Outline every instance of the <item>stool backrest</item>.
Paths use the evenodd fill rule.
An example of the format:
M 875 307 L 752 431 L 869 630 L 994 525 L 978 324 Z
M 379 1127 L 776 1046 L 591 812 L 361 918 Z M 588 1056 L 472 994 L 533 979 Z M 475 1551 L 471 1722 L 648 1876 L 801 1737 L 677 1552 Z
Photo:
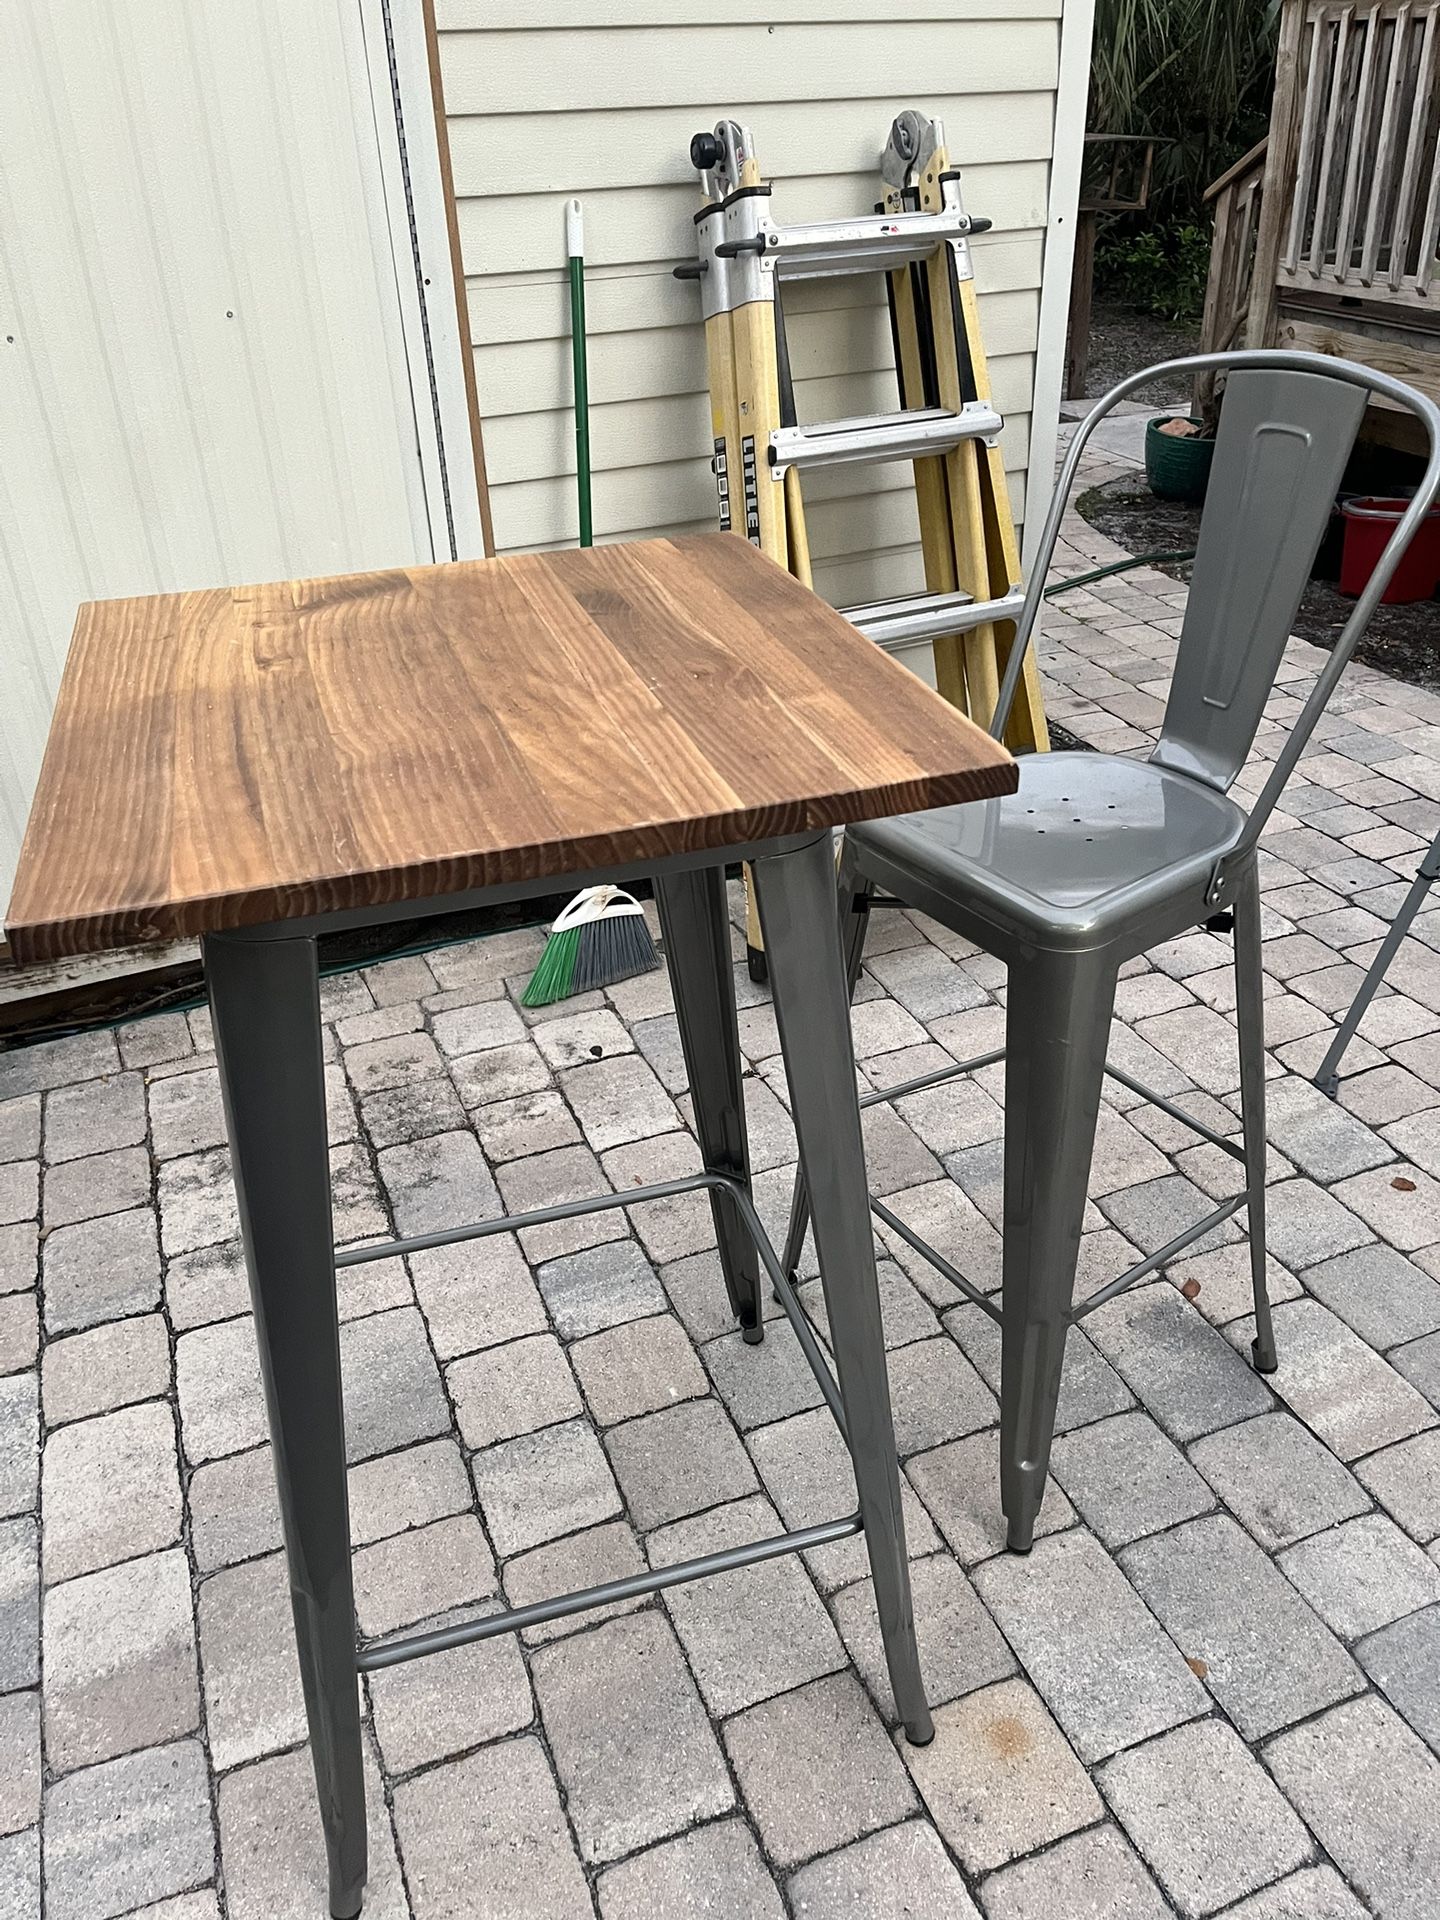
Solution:
M 1225 392 L 1180 642 L 1156 761 L 1225 790 L 1239 771 L 1251 748 L 1365 409 L 1365 391 L 1316 373 L 1248 368 L 1231 374 Z
M 1231 784 L 1250 748 L 1369 393 L 1381 394 L 1419 419 L 1428 438 L 1428 463 L 1413 498 L 1398 522 L 1277 755 L 1238 841 L 1222 865 L 1234 866 L 1248 857 L 1411 538 L 1440 492 L 1440 407 L 1425 394 L 1372 368 L 1308 352 L 1257 349 L 1182 358 L 1145 369 L 1119 383 L 1081 420 L 1066 455 L 1035 553 L 989 732 L 999 740 L 1009 718 L 1071 487 L 1089 436 L 1116 404 L 1141 387 L 1164 380 L 1175 390 L 1201 371 L 1229 376 L 1187 611 L 1156 761 L 1223 790 Z M 1223 876 L 1218 866 L 1211 891 L 1219 893 Z

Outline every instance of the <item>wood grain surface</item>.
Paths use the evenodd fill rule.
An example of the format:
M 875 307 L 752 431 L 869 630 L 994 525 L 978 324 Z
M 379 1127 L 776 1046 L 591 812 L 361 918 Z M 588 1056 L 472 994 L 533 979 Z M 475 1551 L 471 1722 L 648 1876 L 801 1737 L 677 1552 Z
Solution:
M 714 535 L 98 603 L 80 609 L 8 915 L 9 939 L 21 965 L 86 950 L 606 868 L 1012 791 L 1017 777 L 1006 752 L 741 538 Z

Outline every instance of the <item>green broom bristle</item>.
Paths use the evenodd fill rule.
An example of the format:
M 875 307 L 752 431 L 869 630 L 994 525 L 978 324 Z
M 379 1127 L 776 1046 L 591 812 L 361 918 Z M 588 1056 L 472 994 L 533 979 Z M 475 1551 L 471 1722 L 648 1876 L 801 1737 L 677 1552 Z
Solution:
M 659 957 L 645 920 L 640 915 L 627 914 L 601 918 L 580 928 L 581 941 L 575 964 L 572 990 L 577 993 L 610 985 L 659 967 Z
M 573 927 L 550 936 L 538 965 L 522 996 L 522 1004 L 528 1007 L 539 1007 L 569 996 L 571 992 L 582 928 Z
M 650 931 L 632 896 L 609 884 L 582 891 L 565 909 L 551 933 L 539 963 L 522 996 L 521 1004 L 532 1008 L 609 985 L 659 967 L 660 960 Z M 562 920 L 578 924 L 561 925 Z

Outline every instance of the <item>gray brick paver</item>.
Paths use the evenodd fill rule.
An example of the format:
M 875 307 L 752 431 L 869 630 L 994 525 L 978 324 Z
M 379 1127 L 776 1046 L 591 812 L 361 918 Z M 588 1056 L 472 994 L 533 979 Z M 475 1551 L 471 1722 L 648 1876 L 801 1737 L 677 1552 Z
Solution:
M 892 1743 L 854 1676 L 842 1673 L 779 1696 L 729 1720 L 724 1729 L 725 1744 L 746 1802 L 757 1823 L 767 1852 L 781 1867 L 792 1866 L 818 1852 L 827 1851 L 904 1817 L 916 1807 L 915 1792 Z
M 903 1748 L 903 1755 L 939 1832 L 972 1875 L 994 1868 L 1098 1820 L 1103 1810 L 1097 1791 L 1036 1692 L 1018 1677 L 989 1687 L 942 1708 L 935 1714 L 936 1738 L 927 1748 Z
M 1347 1461 L 1435 1424 L 1436 1413 L 1417 1389 L 1317 1300 L 1300 1299 L 1278 1306 L 1273 1313 L 1279 1369 L 1267 1379 L 1277 1394 L 1339 1457 Z M 1228 1329 L 1229 1337 L 1248 1348 L 1254 1324 L 1245 1319 Z
M 1313 1850 L 1304 1826 L 1233 1729 L 1215 1718 L 1173 1731 L 1109 1760 L 1100 1770 L 1101 1784 L 1110 1804 L 1182 1915 L 1200 1918 L 1306 1862 Z
M 1038 1541 L 1028 1557 L 1000 1555 L 975 1571 L 975 1586 L 1077 1751 L 1091 1762 L 1206 1711 L 1207 1694 L 1176 1648 L 1094 1536 L 1079 1528 Z
M 583 1857 L 593 1863 L 611 1860 L 732 1807 L 734 1792 L 721 1751 L 669 1625 L 652 1611 L 611 1620 L 592 1630 L 540 1648 L 531 1658 L 535 1688 Z
M 50 1588 L 44 1600 L 45 1734 L 48 1767 L 58 1772 L 110 1759 L 133 1749 L 156 1745 L 192 1732 L 199 1724 L 199 1696 L 189 1574 L 183 1552 L 175 1550 L 129 1561 Z
M 1368 1514 L 1316 1535 L 1278 1555 L 1278 1564 L 1315 1610 L 1340 1637 L 1348 1641 L 1374 1631 L 1424 1607 L 1440 1602 L 1440 1568 L 1385 1515 Z
M 40 1319 L 34 1293 L 24 1291 L 23 1294 L 0 1294 L 0 1373 L 20 1373 L 33 1366 L 40 1351 Z
M 1367 1510 L 1365 1491 L 1333 1454 L 1288 1412 L 1275 1411 L 1199 1439 L 1190 1449 L 1191 1461 L 1265 1550 L 1270 1552 Z
M 204 1881 L 212 1872 L 214 1844 L 205 1760 L 199 1743 L 189 1740 L 121 1757 L 65 1777 L 48 1790 L 45 1803 L 44 1866 L 48 1913 L 56 1920 L 105 1920 Z
M 1440 1764 L 1393 1711 L 1373 1695 L 1343 1704 L 1270 1742 L 1263 1752 L 1268 1769 L 1357 1891 L 1387 1920 L 1432 1920 L 1435 1888 L 1440 1884 Z
M 1121 1551 L 1121 1562 L 1136 1588 L 1188 1657 L 1204 1663 L 1206 1684 L 1246 1739 L 1257 1740 L 1361 1689 L 1362 1676 L 1342 1646 L 1256 1544 L 1227 1516 L 1200 1519 Z
M 979 1912 L 932 1825 L 913 1819 L 864 1838 L 801 1869 L 790 1881 L 790 1895 L 794 1910 L 806 1920 L 846 1920 L 863 1913 L 871 1920 L 980 1920 Z
M 991 1875 L 982 1885 L 981 1894 L 988 1920 L 1045 1920 L 1063 1913 L 1066 1920 L 1169 1920 L 1170 1908 L 1133 1849 L 1113 1826 L 1106 1824 L 1064 1840 L 1052 1848 Z

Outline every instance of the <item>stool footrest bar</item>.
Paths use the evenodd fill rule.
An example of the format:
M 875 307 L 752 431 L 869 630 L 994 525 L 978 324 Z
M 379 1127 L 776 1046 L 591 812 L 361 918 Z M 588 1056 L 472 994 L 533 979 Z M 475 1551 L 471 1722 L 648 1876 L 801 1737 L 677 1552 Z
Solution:
M 1242 1164 L 1245 1156 L 1242 1145 L 1214 1131 L 1168 1098 L 1160 1094 L 1121 1069 L 1107 1063 L 1104 1073 Z M 951 1079 L 1005 1059 L 1006 1049 L 998 1048 L 969 1060 L 945 1067 L 886 1088 L 873 1090 L 861 1096 L 860 1103 L 863 1107 L 890 1100 L 943 1083 Z
M 588 1198 L 409 1237 L 352 1247 L 335 1256 L 337 1269 L 504 1232 L 509 1232 L 593 1213 L 722 1186 L 738 1194 L 741 1190 L 724 1174 L 708 1172 Z
M 1107 1064 L 1105 1071 L 1108 1076 L 1142 1097 L 1145 1101 L 1243 1164 L 1245 1158 L 1243 1146 L 1214 1131 L 1166 1097 L 1161 1095 L 1119 1068 Z
M 1248 1203 L 1250 1191 L 1248 1187 L 1192 1225 L 1145 1259 L 1133 1265 L 1073 1309 L 1070 1316 L 1072 1324 L 1093 1310 L 1162 1266 Z
M 977 1070 L 1003 1059 L 1006 1050 L 1000 1048 L 962 1062 L 938 1069 L 886 1088 L 873 1090 L 859 1097 L 862 1108 L 893 1099 L 940 1084 L 960 1075 Z
M 562 1618 L 617 1601 L 646 1596 L 671 1586 L 752 1565 L 792 1552 L 804 1551 L 850 1537 L 863 1530 L 859 1513 L 598 1585 L 573 1593 L 430 1630 L 359 1643 L 355 1664 L 360 1672 L 379 1670 L 430 1654 Z

